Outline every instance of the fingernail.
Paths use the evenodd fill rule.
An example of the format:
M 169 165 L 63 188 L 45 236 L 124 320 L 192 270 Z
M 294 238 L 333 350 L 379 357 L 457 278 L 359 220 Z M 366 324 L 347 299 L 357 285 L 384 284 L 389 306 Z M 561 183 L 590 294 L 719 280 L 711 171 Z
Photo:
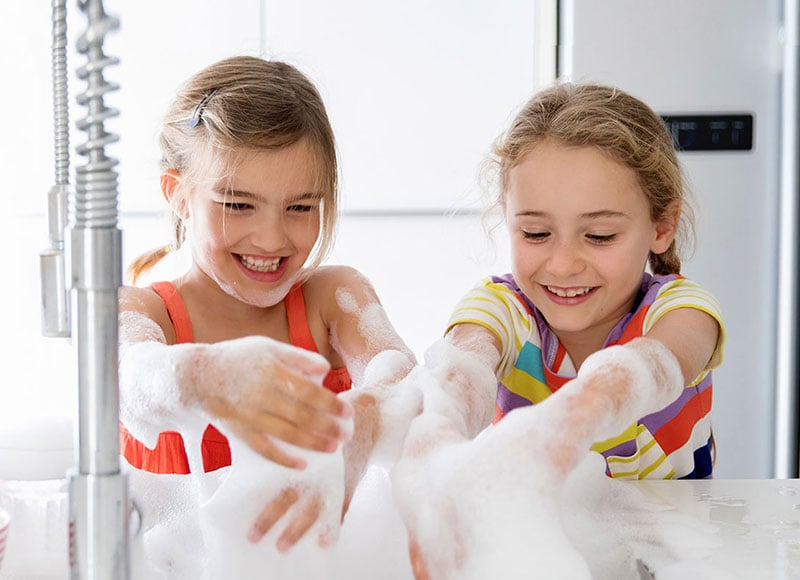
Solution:
M 325 450 L 327 452 L 335 452 L 338 447 L 338 441 L 331 441 L 326 445 Z
M 288 551 L 291 547 L 291 545 L 289 541 L 283 538 L 280 538 L 277 542 L 276 544 L 277 548 L 280 552 L 284 552 Z
M 303 459 L 297 458 L 294 463 L 294 468 L 300 470 L 304 470 L 307 466 L 307 462 Z
M 264 535 L 255 527 L 250 529 L 247 535 L 247 539 L 252 543 L 257 543 Z

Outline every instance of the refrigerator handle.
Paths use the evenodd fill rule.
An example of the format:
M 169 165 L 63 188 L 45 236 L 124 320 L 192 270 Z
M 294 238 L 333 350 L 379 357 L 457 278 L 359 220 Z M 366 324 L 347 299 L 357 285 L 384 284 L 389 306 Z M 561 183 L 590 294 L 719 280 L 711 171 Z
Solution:
M 783 0 L 783 29 L 784 35 L 781 107 L 781 134 L 779 240 L 777 334 L 775 424 L 775 449 L 774 478 L 797 478 L 800 459 L 800 448 L 798 440 L 798 406 L 800 402 L 800 387 L 797 370 L 798 344 L 798 285 L 799 271 L 798 248 L 800 220 L 800 94 L 800 57 L 798 40 L 800 24 L 800 0 Z

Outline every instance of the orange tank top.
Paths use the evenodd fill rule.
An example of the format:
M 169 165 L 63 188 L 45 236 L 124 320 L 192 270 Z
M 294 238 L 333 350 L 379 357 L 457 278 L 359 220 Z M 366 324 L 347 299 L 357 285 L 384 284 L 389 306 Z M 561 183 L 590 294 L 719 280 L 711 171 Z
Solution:
M 162 474 L 189 474 L 190 470 L 183 439 L 177 431 L 165 431 L 160 433 L 155 447 L 151 450 L 131 435 L 124 425 L 120 422 L 120 441 L 121 453 L 133 467 L 148 472 Z M 304 298 L 300 285 L 294 285 L 284 300 L 287 314 L 291 344 L 313 352 L 318 352 L 307 321 Z M 176 343 L 193 343 L 193 331 L 186 306 L 174 285 L 169 282 L 157 282 L 151 286 L 164 302 L 176 334 Z M 201 451 L 205 473 L 231 465 L 230 448 L 226 437 L 212 425 L 208 425 L 203 435 Z M 324 386 L 336 394 L 352 388 L 352 382 L 346 367 L 330 370 L 323 382 Z

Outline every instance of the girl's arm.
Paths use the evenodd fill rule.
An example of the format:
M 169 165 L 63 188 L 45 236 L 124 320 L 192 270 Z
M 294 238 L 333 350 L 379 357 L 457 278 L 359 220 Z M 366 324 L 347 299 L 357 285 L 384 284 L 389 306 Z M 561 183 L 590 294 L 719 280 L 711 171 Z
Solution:
M 362 476 L 369 457 L 378 441 L 401 439 L 413 415 L 419 412 L 419 400 L 415 393 L 393 391 L 393 387 L 405 377 L 417 363 L 415 356 L 395 330 L 372 285 L 362 274 L 350 267 L 337 266 L 320 269 L 314 282 L 317 291 L 322 290 L 321 312 L 325 326 L 329 329 L 330 345 L 341 358 L 348 370 L 353 381 L 353 390 L 342 395 L 355 409 L 353 439 L 344 446 L 346 478 L 344 510 L 346 510 L 355 488 Z
M 695 308 L 678 308 L 663 315 L 646 334 L 647 338 L 656 339 L 669 349 L 678 360 L 684 380 L 684 385 L 689 386 L 711 364 L 721 333 L 719 324 L 715 318 L 703 311 Z
M 353 268 L 341 266 L 321 268 L 309 285 L 311 294 L 318 302 L 323 322 L 328 329 L 330 346 L 341 358 L 348 370 L 356 389 L 362 386 L 372 378 L 365 377 L 366 368 L 375 356 L 386 351 L 394 351 L 403 356 L 395 357 L 394 364 L 386 364 L 383 369 L 393 375 L 396 383 L 416 364 L 415 356 L 395 330 L 373 287 L 366 277 Z
M 439 386 L 449 396 L 438 405 L 426 403 L 426 407 L 438 407 L 433 410 L 441 414 L 451 414 L 455 411 L 463 424 L 462 430 L 464 436 L 471 439 L 491 423 L 495 410 L 498 368 L 500 363 L 502 347 L 500 339 L 492 332 L 481 325 L 468 323 L 454 325 L 446 336 L 445 343 L 451 345 L 450 349 L 436 342 L 426 353 L 426 366 L 443 375 Z
M 189 437 L 199 439 L 209 420 L 218 420 L 264 457 L 288 467 L 302 468 L 306 463 L 275 444 L 274 438 L 305 448 L 320 451 L 332 451 L 347 435 L 337 419 L 348 416 L 352 410 L 319 384 L 330 366 L 324 358 L 265 337 L 256 336 L 210 344 L 174 344 L 174 332 L 162 302 L 152 290 L 140 288 L 123 288 L 120 295 L 120 413 L 122 421 L 135 437 L 152 447 L 161 431 L 173 429 L 189 432 Z
M 573 461 L 563 452 L 560 461 L 562 465 L 572 466 L 579 453 L 593 442 L 614 436 L 624 429 L 631 417 L 642 417 L 662 409 L 677 400 L 684 387 L 692 384 L 704 370 L 710 367 L 720 334 L 720 326 L 715 318 L 701 310 L 693 308 L 677 308 L 663 315 L 644 336 L 624 344 L 604 348 L 588 356 L 580 367 L 576 378 L 560 388 L 558 396 L 550 397 L 539 406 L 547 405 L 549 413 L 561 418 L 559 425 L 577 444 L 572 446 Z

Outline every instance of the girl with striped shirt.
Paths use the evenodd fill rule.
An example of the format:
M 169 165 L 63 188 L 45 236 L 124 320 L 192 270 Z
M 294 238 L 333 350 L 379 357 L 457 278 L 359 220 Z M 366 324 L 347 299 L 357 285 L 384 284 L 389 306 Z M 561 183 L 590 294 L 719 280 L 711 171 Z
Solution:
M 607 439 L 593 442 L 592 448 L 605 456 L 609 476 L 631 478 L 710 478 L 713 452 L 711 424 L 712 369 L 721 362 L 724 333 L 719 304 L 707 290 L 680 275 L 679 243 L 689 240 L 693 217 L 684 194 L 685 184 L 670 134 L 650 107 L 619 89 L 601 86 L 561 84 L 537 94 L 521 111 L 494 149 L 500 192 L 496 202 L 503 213 L 510 238 L 512 273 L 483 280 L 461 300 L 450 319 L 447 336 L 456 344 L 492 343 L 487 360 L 498 378 L 495 423 L 517 407 L 539 403 L 568 384 L 580 381 L 588 392 L 608 380 L 611 372 L 620 396 L 632 397 L 634 366 L 641 365 L 656 381 L 664 375 L 661 365 L 678 366 L 684 389 L 677 399 Z M 631 361 L 611 360 L 605 350 L 613 346 Z
M 616 478 L 706 478 L 712 475 L 713 451 L 711 424 L 712 370 L 721 363 L 724 333 L 719 304 L 709 292 L 681 275 L 680 244 L 691 238 L 692 214 L 672 139 L 658 115 L 646 104 L 619 89 L 589 84 L 558 84 L 531 97 L 496 143 L 492 160 L 499 182 L 497 202 L 510 237 L 511 273 L 485 278 L 464 296 L 450 317 L 445 338 L 426 351 L 424 372 L 409 375 L 424 384 L 424 412 L 412 421 L 393 479 L 395 498 L 409 536 L 410 557 L 416 580 L 447 577 L 519 577 L 524 571 L 561 572 L 559 577 L 590 578 L 590 569 L 562 532 L 555 499 L 566 477 L 592 449 L 602 454 L 607 475 Z M 547 549 L 531 549 L 531 538 L 540 538 L 547 529 Z

